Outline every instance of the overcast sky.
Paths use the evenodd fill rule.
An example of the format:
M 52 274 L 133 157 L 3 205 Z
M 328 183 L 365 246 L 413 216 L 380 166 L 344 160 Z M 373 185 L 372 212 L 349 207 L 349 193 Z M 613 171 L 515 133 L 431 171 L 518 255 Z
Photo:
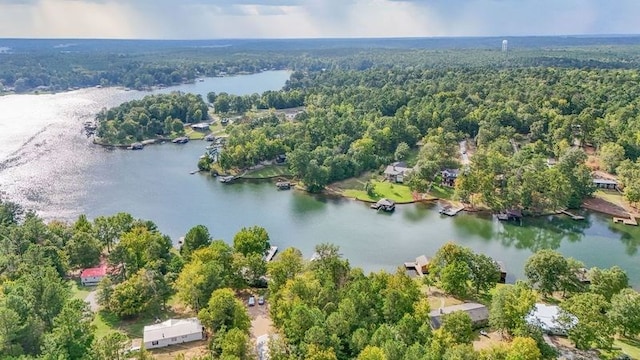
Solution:
M 447 36 L 565 35 L 580 34 L 640 34 L 640 0 L 0 0 L 0 37 L 133 38 L 166 39 L 263 38 Z

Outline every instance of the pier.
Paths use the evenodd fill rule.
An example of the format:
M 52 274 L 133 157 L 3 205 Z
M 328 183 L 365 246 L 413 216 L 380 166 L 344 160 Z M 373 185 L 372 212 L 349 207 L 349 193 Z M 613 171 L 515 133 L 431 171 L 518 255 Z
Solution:
M 425 256 L 426 255 L 422 255 L 416 258 L 415 262 L 405 262 L 404 267 L 408 270 L 415 270 L 416 274 L 421 277 L 429 273 L 429 264 L 431 259 Z
M 616 223 L 620 223 L 622 224 L 634 226 L 638 226 L 638 223 L 635 217 L 631 216 L 629 218 L 613 217 L 613 222 Z
M 558 212 L 566 215 L 570 217 L 574 220 L 582 220 L 586 219 L 582 216 L 576 215 L 566 210 L 561 210 Z
M 449 216 L 453 216 L 457 215 L 460 211 L 464 210 L 464 207 L 459 207 L 455 208 L 451 206 L 447 206 L 439 210 L 439 213 L 445 215 Z

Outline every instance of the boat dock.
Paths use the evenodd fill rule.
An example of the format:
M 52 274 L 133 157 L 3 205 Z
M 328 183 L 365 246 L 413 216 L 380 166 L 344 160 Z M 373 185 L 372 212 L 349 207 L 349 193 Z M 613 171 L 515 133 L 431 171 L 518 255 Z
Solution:
M 270 262 L 275 256 L 278 250 L 278 247 L 276 246 L 271 246 L 269 250 L 267 252 L 265 256 L 265 260 L 266 262 Z
M 613 222 L 615 223 L 619 223 L 627 225 L 638 226 L 638 223 L 635 217 L 631 216 L 629 218 L 613 217 Z
M 439 210 L 439 213 L 445 215 L 450 216 L 454 216 L 461 211 L 464 210 L 464 207 L 461 207 L 455 208 L 451 206 L 447 206 Z
M 219 176 L 218 178 L 221 183 L 229 183 L 233 181 L 233 180 L 237 178 L 233 176 Z
M 586 219 L 582 216 L 576 215 L 566 210 L 560 210 L 559 212 L 566 215 L 570 217 L 574 220 L 583 220 Z
M 405 262 L 404 267 L 408 270 L 414 270 L 417 275 L 421 277 L 429 273 L 429 264 L 431 259 L 425 256 L 426 255 L 422 255 L 416 258 L 415 262 Z

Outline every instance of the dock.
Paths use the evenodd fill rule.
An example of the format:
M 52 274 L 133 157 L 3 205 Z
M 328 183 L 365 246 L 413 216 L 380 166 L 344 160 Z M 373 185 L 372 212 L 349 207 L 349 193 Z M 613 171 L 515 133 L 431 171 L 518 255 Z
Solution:
M 456 208 L 449 206 L 447 206 L 439 210 L 439 213 L 445 215 L 449 216 L 453 216 L 457 215 L 460 211 L 464 210 L 464 207 L 460 207 Z
M 613 222 L 615 223 L 619 223 L 627 225 L 636 226 L 638 226 L 638 223 L 635 217 L 625 218 L 617 217 L 613 217 Z
M 290 182 L 286 181 L 280 181 L 276 183 L 276 186 L 278 190 L 288 190 L 290 189 L 292 185 Z
M 559 212 L 566 215 L 570 217 L 574 220 L 583 220 L 586 219 L 582 216 L 576 215 L 566 210 L 560 210 Z
M 270 262 L 275 256 L 278 250 L 278 247 L 276 246 L 271 246 L 269 250 L 266 252 L 265 256 L 265 260 L 266 262 Z
M 408 270 L 414 270 L 417 275 L 421 277 L 429 273 L 429 264 L 431 259 L 424 255 L 422 255 L 416 258 L 415 262 L 405 262 L 404 267 Z
M 218 178 L 221 183 L 228 183 L 232 182 L 235 178 L 234 176 L 219 176 Z

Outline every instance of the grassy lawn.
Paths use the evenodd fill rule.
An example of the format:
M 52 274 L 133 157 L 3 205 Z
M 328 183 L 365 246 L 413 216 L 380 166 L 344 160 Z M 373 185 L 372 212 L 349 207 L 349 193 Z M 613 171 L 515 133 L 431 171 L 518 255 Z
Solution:
M 387 198 L 399 202 L 409 202 L 414 200 L 411 189 L 407 186 L 402 184 L 396 184 L 384 181 L 384 182 L 377 180 L 372 180 L 375 196 L 370 196 L 364 189 L 364 183 L 360 186 L 360 190 L 356 189 L 347 189 L 342 193 L 346 196 L 355 198 L 361 200 L 372 201 L 376 201 L 382 198 Z
M 121 320 L 116 316 L 105 311 L 99 311 L 96 315 L 92 324 L 96 326 L 96 337 L 100 338 L 108 334 L 113 331 L 117 330 L 122 332 L 130 338 L 142 338 L 144 326 L 156 323 L 156 317 L 148 315 L 142 316 L 129 320 Z M 176 313 L 170 310 L 159 315 L 157 318 L 163 321 L 176 316 Z
M 79 281 L 73 280 L 69 280 L 68 283 L 71 290 L 71 294 L 73 299 L 77 299 L 84 300 L 88 295 L 94 288 L 92 287 L 88 287 L 80 285 Z
M 436 181 L 431 188 L 430 192 L 427 194 L 440 199 L 452 200 L 454 196 L 454 188 L 440 185 L 440 183 Z
M 191 140 L 200 140 L 204 138 L 205 134 L 201 132 L 193 130 L 193 129 L 185 127 L 185 135 Z
M 245 177 L 254 178 L 267 178 L 279 176 L 290 176 L 293 174 L 289 170 L 287 166 L 279 165 L 274 165 L 270 166 L 266 166 L 260 169 L 248 172 Z
M 620 206 L 624 206 L 624 200 L 622 194 L 616 191 L 611 191 L 597 190 L 593 195 L 594 197 L 599 198 L 612 203 L 616 204 Z
M 613 346 L 615 348 L 620 348 L 622 352 L 628 355 L 633 359 L 640 359 L 640 340 L 628 339 L 624 338 L 622 339 L 615 339 Z

